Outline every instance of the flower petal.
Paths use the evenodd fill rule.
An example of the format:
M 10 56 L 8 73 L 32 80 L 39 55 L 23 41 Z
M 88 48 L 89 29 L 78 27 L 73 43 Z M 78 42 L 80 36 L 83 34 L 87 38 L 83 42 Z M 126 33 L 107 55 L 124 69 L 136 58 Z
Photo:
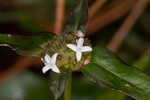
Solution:
M 50 63 L 51 59 L 49 55 L 47 53 L 44 58 L 44 60 L 47 62 L 45 63 Z
M 46 65 L 48 66 L 46 66 L 42 68 L 42 72 L 45 74 L 49 69 L 50 71 L 50 66 Z
M 84 38 L 79 38 L 79 40 L 77 42 L 77 46 L 78 48 L 82 47 L 84 42 Z
M 85 46 L 81 48 L 81 52 L 88 52 L 92 51 L 92 48 L 88 46 Z
M 82 56 L 82 53 L 80 52 L 76 52 L 76 55 L 77 61 L 80 61 Z
M 52 56 L 51 61 L 51 63 L 54 64 L 56 63 L 56 59 L 58 55 L 58 53 L 56 53 Z
M 55 73 L 60 73 L 60 72 L 57 66 L 55 65 L 51 67 L 52 71 L 57 72 Z
M 67 44 L 67 47 L 74 51 L 76 51 L 77 47 L 76 45 L 72 44 Z

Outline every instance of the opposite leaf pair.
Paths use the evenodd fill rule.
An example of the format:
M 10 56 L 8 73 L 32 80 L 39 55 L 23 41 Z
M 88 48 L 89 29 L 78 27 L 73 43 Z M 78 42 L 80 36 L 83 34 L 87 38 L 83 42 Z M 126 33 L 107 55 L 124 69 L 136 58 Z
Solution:
M 84 38 L 78 38 L 80 39 L 76 41 L 77 43 L 77 45 L 73 44 L 67 44 L 67 47 L 74 51 L 75 53 L 76 51 L 76 58 L 78 62 L 81 60 L 82 56 L 82 52 L 88 52 L 92 51 L 92 48 L 88 46 L 83 46 L 84 42 Z M 53 69 L 51 70 L 57 73 L 61 73 L 60 72 L 56 64 L 56 60 L 57 60 L 58 53 L 55 53 L 51 58 L 47 53 L 44 58 L 45 59 L 41 58 L 41 59 L 44 63 L 45 65 L 42 70 L 43 73 L 46 73 L 48 70 Z

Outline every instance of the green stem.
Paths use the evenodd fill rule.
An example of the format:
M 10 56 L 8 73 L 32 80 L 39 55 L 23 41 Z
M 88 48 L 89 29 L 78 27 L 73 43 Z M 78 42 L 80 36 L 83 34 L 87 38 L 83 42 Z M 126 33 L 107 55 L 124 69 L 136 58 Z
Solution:
M 80 15 L 82 15 L 80 11 L 82 11 L 83 1 L 84 0 L 80 1 L 79 8 L 78 7 L 79 11 L 79 12 L 75 15 L 79 17 L 75 17 L 77 18 L 75 23 L 75 27 L 73 31 L 74 35 L 77 31 L 80 23 L 80 20 L 82 16 Z
M 71 72 L 68 74 L 68 78 L 67 82 L 64 93 L 64 100 L 71 100 L 71 90 L 72 76 L 72 72 Z

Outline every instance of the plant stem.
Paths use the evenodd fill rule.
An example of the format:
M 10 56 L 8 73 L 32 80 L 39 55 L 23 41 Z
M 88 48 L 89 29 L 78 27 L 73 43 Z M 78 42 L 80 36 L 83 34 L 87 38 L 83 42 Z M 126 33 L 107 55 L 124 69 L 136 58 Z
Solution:
M 110 4 L 104 8 L 99 11 L 101 12 L 99 12 L 95 15 L 94 20 L 92 17 L 92 20 L 89 20 L 87 28 L 87 33 L 88 35 L 92 35 L 95 32 L 103 28 L 113 22 L 117 20 L 127 14 L 130 9 L 131 11 L 131 9 L 137 0 L 123 0 L 125 1 L 119 0 L 114 0 L 113 3 Z
M 64 93 L 64 100 L 71 100 L 71 90 L 72 76 L 72 72 L 71 72 L 68 74 L 68 78 L 67 82 Z
M 54 29 L 55 27 L 54 31 L 56 34 L 60 34 L 62 31 L 63 25 L 64 21 L 63 23 L 64 19 L 65 5 L 65 0 L 57 0 L 56 16 L 55 23 Z
M 96 0 L 93 5 L 89 8 L 89 19 L 90 19 L 96 14 L 99 9 L 100 8 L 108 1 L 106 0 Z

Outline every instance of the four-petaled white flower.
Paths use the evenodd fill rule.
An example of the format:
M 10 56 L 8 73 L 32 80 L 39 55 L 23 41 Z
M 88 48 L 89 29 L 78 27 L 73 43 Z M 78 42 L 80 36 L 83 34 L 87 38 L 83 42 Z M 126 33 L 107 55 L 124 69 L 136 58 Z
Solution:
M 61 73 L 60 72 L 56 65 L 56 59 L 58 55 L 58 53 L 55 53 L 51 58 L 47 53 L 44 57 L 44 60 L 42 57 L 41 59 L 45 65 L 42 69 L 42 72 L 45 73 L 49 70 L 51 69 L 53 71 L 57 73 Z
M 71 44 L 67 44 L 67 47 L 76 52 L 76 57 L 77 61 L 80 61 L 82 56 L 82 52 L 88 52 L 92 51 L 92 48 L 88 46 L 83 46 L 84 40 L 84 38 L 79 38 L 79 40 L 77 40 L 77 45 Z

